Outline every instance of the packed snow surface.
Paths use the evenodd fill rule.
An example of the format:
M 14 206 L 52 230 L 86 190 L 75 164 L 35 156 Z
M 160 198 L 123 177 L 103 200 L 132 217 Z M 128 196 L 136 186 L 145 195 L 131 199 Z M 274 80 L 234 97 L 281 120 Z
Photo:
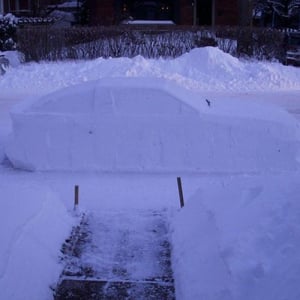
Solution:
M 279 106 L 283 106 L 296 116 L 300 110 L 300 69 L 275 63 L 240 61 L 212 47 L 194 50 L 174 60 L 134 58 L 100 59 L 89 61 L 18 64 L 16 56 L 11 55 L 11 66 L 5 75 L 0 77 L 0 161 L 0 190 L 1 196 L 0 233 L 2 240 L 0 250 L 0 299 L 30 299 L 45 300 L 52 299 L 50 286 L 56 283 L 62 267 L 59 263 L 59 250 L 63 239 L 67 237 L 75 220 L 71 216 L 74 184 L 80 185 L 80 208 L 89 212 L 106 211 L 121 213 L 133 209 L 168 209 L 171 215 L 173 260 L 177 300 L 203 299 L 208 300 L 298 300 L 300 296 L 299 279 L 300 264 L 298 250 L 300 245 L 299 192 L 298 150 L 299 132 L 297 121 Z M 124 147 L 124 152 L 113 147 L 116 163 L 112 163 L 111 153 L 106 149 L 109 174 L 90 170 L 95 161 L 95 153 L 87 152 L 94 141 L 96 150 L 101 145 L 95 138 L 100 127 L 105 125 L 105 129 L 115 131 L 116 140 Z M 18 167 L 36 164 L 54 170 L 59 163 L 83 161 L 86 172 L 25 172 L 11 168 L 4 154 L 4 143 L 10 159 Z M 102 91 L 105 84 L 110 93 L 109 101 L 119 98 L 114 95 L 116 81 L 120 90 L 129 87 L 127 96 L 115 106 L 96 97 L 92 91 Z M 164 162 L 153 155 L 146 161 L 146 156 L 167 141 L 170 145 L 163 152 L 169 161 L 168 169 L 153 169 L 154 163 Z M 179 211 L 176 176 L 182 176 L 186 206 Z M 155 96 L 153 101 L 138 102 L 139 94 L 132 91 L 146 85 L 149 97 Z M 196 158 L 203 171 L 191 172 L 182 166 L 193 165 L 191 158 Z M 180 150 L 191 155 L 182 159 L 177 141 L 190 140 Z M 113 144 L 113 137 L 102 129 L 101 138 Z M 141 160 L 141 153 L 131 147 L 135 144 L 148 154 Z M 132 174 L 128 167 L 134 163 L 139 166 Z M 12 110 L 12 121 L 8 113 L 15 102 L 20 104 Z M 162 99 L 168 99 L 163 106 L 158 105 Z M 175 157 L 175 169 L 170 172 Z M 121 164 L 128 169 L 115 168 Z M 175 136 L 174 126 L 179 126 Z M 128 77 L 138 78 L 131 82 Z M 162 89 L 164 96 L 158 96 Z M 84 100 L 77 96 L 84 95 Z

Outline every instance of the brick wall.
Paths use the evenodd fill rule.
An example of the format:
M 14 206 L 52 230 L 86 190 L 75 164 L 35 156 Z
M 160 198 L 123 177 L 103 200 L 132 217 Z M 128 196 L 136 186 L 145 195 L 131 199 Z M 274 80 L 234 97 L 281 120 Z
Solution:
M 180 15 L 179 21 L 180 25 L 192 25 L 193 23 L 193 11 L 192 0 L 179 0 L 179 4 L 178 2 L 179 8 L 179 17 Z
M 216 25 L 237 25 L 239 20 L 238 19 L 238 0 L 216 0 L 215 7 L 216 5 L 215 15 L 215 19 Z
M 114 24 L 115 14 L 114 1 L 110 0 L 94 1 L 96 0 L 88 0 L 88 6 L 90 10 L 90 23 L 93 25 L 110 25 Z
M 238 25 L 238 0 L 215 0 L 215 25 Z M 180 0 L 179 2 L 180 8 L 179 6 L 180 12 L 180 25 L 192 25 L 194 16 L 193 15 L 193 11 L 192 0 Z M 197 19 L 199 22 L 199 12 L 204 4 L 203 4 L 202 0 L 197 0 Z

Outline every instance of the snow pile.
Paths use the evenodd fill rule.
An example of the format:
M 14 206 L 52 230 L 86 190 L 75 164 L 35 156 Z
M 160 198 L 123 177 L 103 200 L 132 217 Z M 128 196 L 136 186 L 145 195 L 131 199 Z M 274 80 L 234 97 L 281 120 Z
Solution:
M 298 178 L 279 177 L 271 177 L 249 178 L 230 180 L 224 180 L 223 184 L 200 188 L 177 215 L 174 222 L 173 244 L 174 248 L 173 266 L 175 271 L 177 298 L 183 300 L 197 299 L 214 300 L 260 300 L 264 299 L 281 300 L 298 300 L 300 295 L 299 279 L 300 275 L 300 260 L 298 251 L 300 246 L 300 227 L 299 218 L 300 210 Z
M 207 102 L 198 95 L 179 88 L 175 85 L 161 80 L 129 79 L 120 78 L 88 83 L 60 91 L 22 105 L 12 113 L 13 129 L 13 136 L 6 152 L 9 159 L 15 167 L 30 170 L 72 170 L 172 172 L 177 171 L 208 172 L 225 172 L 291 170 L 296 168 L 296 159 L 298 151 L 298 124 L 284 112 L 276 108 L 265 108 L 256 104 L 244 103 L 243 106 L 232 100 Z
M 27 185 L 24 179 L 15 182 L 16 178 L 9 180 L 2 175 L 1 178 L 0 188 L 2 197 L 0 216 L 0 234 L 1 238 L 0 257 L 0 287 L 1 299 L 11 299 L 15 300 L 28 299 L 35 300 L 48 299 L 52 299 L 52 293 L 49 284 L 57 282 L 61 269 L 59 262 L 58 253 L 62 243 L 67 236 L 73 222 L 60 201 L 49 189 L 39 184 L 32 184 Z
M 105 59 L 101 58 L 90 61 L 57 62 L 37 64 L 38 63 L 23 64 L 16 68 L 11 68 L 0 82 L 0 88 L 2 95 L 10 95 L 12 90 L 16 91 L 20 94 L 32 95 L 33 91 L 43 94 L 69 86 L 92 80 L 96 80 L 107 77 L 147 77 L 164 78 L 187 88 L 204 91 L 238 91 L 242 92 L 251 91 L 300 89 L 300 68 L 284 66 L 278 63 L 241 61 L 213 47 L 206 47 L 193 50 L 189 53 L 175 59 L 148 59 L 138 56 L 132 59 L 124 58 Z
M 49 15 L 50 17 L 55 18 L 58 20 L 62 20 L 68 22 L 70 22 L 71 25 L 71 22 L 75 22 L 75 18 L 73 13 L 57 10 L 52 11 Z

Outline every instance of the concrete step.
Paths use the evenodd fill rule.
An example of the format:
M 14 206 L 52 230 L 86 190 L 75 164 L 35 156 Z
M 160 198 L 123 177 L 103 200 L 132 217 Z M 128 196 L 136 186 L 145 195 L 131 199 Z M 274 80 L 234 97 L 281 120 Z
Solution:
M 61 283 L 56 292 L 54 299 L 57 300 L 113 300 L 120 300 L 126 299 L 127 300 L 136 300 L 141 299 L 146 300 L 150 299 L 161 300 L 171 300 L 175 299 L 175 293 L 173 283 L 170 284 L 162 282 L 146 282 L 148 281 L 141 282 L 119 281 L 114 281 L 83 280 L 64 279 Z

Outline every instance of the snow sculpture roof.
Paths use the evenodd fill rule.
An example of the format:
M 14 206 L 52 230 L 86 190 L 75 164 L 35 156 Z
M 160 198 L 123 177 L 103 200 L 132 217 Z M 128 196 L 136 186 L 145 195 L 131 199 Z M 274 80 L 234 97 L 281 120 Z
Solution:
M 198 111 L 182 99 L 174 95 L 168 87 L 167 83 L 162 80 L 151 80 L 150 82 L 146 79 L 128 78 L 125 80 L 121 78 L 105 79 L 67 88 L 36 100 L 27 107 L 23 112 L 71 114 L 109 114 L 132 115 L 165 115 L 194 114 Z

